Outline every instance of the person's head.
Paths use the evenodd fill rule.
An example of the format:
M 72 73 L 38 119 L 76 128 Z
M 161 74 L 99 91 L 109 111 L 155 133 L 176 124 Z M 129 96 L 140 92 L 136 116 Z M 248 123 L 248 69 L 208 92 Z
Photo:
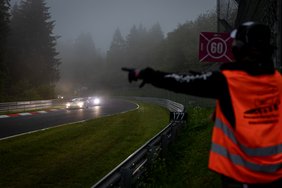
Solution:
M 242 24 L 236 29 L 231 32 L 231 37 L 235 39 L 234 40 L 232 46 L 232 51 L 236 60 L 239 61 L 255 61 L 262 60 L 271 59 L 273 51 L 273 48 L 271 44 L 271 32 L 270 28 L 266 25 L 254 22 L 246 22 Z

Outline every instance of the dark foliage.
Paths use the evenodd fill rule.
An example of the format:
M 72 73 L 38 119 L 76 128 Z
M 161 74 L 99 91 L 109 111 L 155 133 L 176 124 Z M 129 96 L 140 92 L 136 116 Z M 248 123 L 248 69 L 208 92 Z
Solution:
M 57 37 L 53 35 L 54 21 L 51 21 L 51 17 L 48 11 L 49 8 L 45 5 L 45 0 L 27 0 L 25 1 L 21 1 L 19 5 L 17 4 L 13 7 L 10 28 L 10 32 L 8 44 L 8 64 L 10 87 L 7 91 L 12 98 L 19 100 L 44 99 L 54 97 L 54 87 L 59 78 L 59 72 L 58 67 L 61 61 L 55 57 L 59 54 L 55 50 Z
M 8 83 L 7 76 L 8 78 L 7 59 L 7 39 L 9 32 L 9 16 L 10 18 L 9 11 L 9 1 L 3 0 L 1 0 L 0 3 L 0 101 L 3 96 L 6 96 L 6 92 L 5 91 L 7 87 Z

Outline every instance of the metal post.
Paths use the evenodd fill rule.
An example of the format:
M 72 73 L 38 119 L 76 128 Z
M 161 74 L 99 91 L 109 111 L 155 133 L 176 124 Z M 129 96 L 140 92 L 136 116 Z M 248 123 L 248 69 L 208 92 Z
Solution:
M 121 169 L 121 178 L 122 178 L 121 182 L 121 186 L 127 188 L 131 187 L 131 182 L 132 176 L 131 176 L 132 174 L 130 169 L 128 168 L 130 167 L 125 167 Z
M 217 32 L 220 32 L 220 0 L 217 0 Z
M 166 134 L 162 134 L 161 137 L 161 157 L 164 158 L 166 157 L 168 149 L 168 142 L 169 144 L 168 138 Z M 171 130 L 171 127 L 170 128 Z

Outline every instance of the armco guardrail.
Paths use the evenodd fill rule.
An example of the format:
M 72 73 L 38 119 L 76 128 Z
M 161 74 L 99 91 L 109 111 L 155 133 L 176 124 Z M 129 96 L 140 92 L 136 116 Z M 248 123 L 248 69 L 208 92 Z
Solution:
M 140 100 L 140 101 L 144 101 L 152 103 L 155 103 L 166 108 L 171 112 L 184 112 L 184 110 L 185 110 L 183 105 L 181 104 L 170 100 L 158 98 L 140 97 L 131 97 L 131 99 Z
M 146 171 L 158 156 L 165 156 L 167 149 L 169 143 L 173 141 L 181 127 L 185 125 L 185 121 L 184 116 L 176 116 L 176 119 L 172 119 L 168 125 L 161 131 L 141 147 L 115 168 L 94 185 L 91 187 L 94 188 L 123 187 L 127 188 L 130 187 L 134 187 L 140 178 Z M 169 109 L 171 113 L 177 113 L 184 114 L 185 110 L 183 105 L 169 100 L 153 98 L 143 98 L 135 97 L 130 99 L 145 101 L 148 102 L 156 103 Z
M 35 101 L 26 101 L 14 102 L 0 103 L 0 113 L 8 112 L 21 111 L 28 111 L 32 110 L 48 108 L 52 106 L 57 105 L 60 103 L 58 100 L 39 100 Z

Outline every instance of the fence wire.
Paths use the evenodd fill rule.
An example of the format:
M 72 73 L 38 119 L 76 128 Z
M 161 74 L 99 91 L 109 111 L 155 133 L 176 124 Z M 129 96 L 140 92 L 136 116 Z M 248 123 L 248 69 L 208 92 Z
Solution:
M 229 31 L 233 28 L 234 28 L 235 23 L 238 9 L 238 2 L 235 0 L 218 0 L 217 4 L 218 18 L 218 31 L 220 32 Z

